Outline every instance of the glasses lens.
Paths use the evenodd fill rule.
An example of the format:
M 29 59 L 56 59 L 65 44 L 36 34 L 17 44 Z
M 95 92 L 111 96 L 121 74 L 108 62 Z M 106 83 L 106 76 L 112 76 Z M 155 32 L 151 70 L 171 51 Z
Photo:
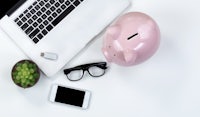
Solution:
M 76 71 L 71 71 L 67 76 L 69 80 L 74 81 L 80 80 L 83 76 L 83 70 L 74 70 Z
M 90 74 L 91 75 L 95 77 L 97 77 L 101 76 L 105 74 L 105 70 L 98 67 L 90 67 L 88 70 Z

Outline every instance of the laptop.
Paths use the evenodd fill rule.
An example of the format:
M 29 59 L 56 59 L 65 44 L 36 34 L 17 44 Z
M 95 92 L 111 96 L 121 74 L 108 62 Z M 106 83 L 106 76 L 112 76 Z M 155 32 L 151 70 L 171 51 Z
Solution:
M 0 27 L 27 56 L 35 62 L 36 62 L 42 71 L 49 77 L 53 76 L 60 70 L 82 49 L 83 49 L 90 40 L 97 35 L 108 25 L 121 13 L 127 8 L 129 4 L 129 0 L 0 0 Z M 43 57 L 43 53 L 47 53 L 51 56 L 57 57 L 54 61 Z

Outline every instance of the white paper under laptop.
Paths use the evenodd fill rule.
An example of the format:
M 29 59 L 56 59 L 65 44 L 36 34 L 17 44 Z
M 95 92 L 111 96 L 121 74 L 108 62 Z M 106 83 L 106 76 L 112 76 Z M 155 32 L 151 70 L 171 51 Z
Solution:
M 31 0 L 26 3 L 14 13 L 10 16 L 3 17 L 0 21 L 0 26 L 16 44 L 20 47 L 23 52 L 35 62 L 36 62 L 42 71 L 49 77 L 54 75 L 65 66 L 65 64 L 77 54 L 80 50 L 84 48 L 87 43 L 95 36 L 97 35 L 108 25 L 121 13 L 127 8 L 129 4 L 128 0 L 85 0 L 59 23 L 59 24 L 54 27 L 51 32 L 50 32 L 36 44 L 31 41 L 27 35 L 17 25 L 14 21 L 24 9 L 31 4 Z M 56 53 L 58 55 L 58 59 L 55 61 L 46 59 L 40 56 L 44 52 Z

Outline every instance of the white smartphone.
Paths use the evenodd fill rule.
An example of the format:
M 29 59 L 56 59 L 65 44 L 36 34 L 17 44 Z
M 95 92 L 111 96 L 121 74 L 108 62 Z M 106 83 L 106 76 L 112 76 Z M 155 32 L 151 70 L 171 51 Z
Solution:
M 82 109 L 86 109 L 88 108 L 91 95 L 91 92 L 90 91 L 77 89 L 66 87 L 61 86 L 54 84 L 56 85 L 53 85 L 51 90 L 49 100 L 52 102 L 56 102 L 70 105 L 78 107 L 81 107 Z

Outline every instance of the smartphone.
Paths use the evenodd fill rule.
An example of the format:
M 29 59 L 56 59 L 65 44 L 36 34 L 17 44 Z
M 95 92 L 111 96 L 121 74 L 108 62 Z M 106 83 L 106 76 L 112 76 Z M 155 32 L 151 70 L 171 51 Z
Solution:
M 74 106 L 79 107 L 83 108 L 81 109 L 86 109 L 88 108 L 91 95 L 91 92 L 86 90 L 83 90 L 72 88 L 60 86 L 55 84 L 56 85 L 53 85 L 51 90 L 49 99 L 52 103 L 53 102 L 61 103 Z

